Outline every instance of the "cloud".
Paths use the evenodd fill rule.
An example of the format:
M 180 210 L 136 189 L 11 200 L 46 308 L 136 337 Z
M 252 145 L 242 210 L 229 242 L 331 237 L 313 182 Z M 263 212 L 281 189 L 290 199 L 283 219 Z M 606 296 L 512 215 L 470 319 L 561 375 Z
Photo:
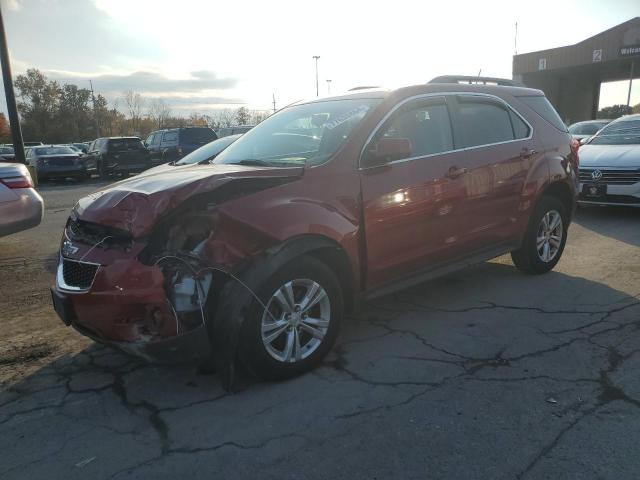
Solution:
M 52 70 L 45 72 L 48 78 L 66 83 L 86 82 L 91 77 L 95 91 L 104 95 L 120 94 L 129 89 L 144 95 L 164 93 L 171 94 L 190 94 L 215 90 L 226 90 L 234 88 L 238 81 L 233 78 L 219 78 L 213 71 L 193 71 L 188 78 L 169 78 L 157 72 L 145 71 L 138 71 L 127 74 L 102 74 L 94 75 L 84 73 Z

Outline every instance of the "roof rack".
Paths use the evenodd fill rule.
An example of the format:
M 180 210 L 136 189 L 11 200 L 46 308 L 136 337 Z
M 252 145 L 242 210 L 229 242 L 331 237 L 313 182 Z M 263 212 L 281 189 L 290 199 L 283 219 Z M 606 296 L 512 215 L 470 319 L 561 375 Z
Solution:
M 493 84 L 501 86 L 510 86 L 521 87 L 525 85 L 513 80 L 493 77 L 470 76 L 452 75 L 447 75 L 443 76 L 439 76 L 434 78 L 428 82 L 429 84 L 452 83 L 485 84 Z
M 381 87 L 375 86 L 358 86 L 347 90 L 350 91 L 355 91 L 369 89 L 379 88 Z

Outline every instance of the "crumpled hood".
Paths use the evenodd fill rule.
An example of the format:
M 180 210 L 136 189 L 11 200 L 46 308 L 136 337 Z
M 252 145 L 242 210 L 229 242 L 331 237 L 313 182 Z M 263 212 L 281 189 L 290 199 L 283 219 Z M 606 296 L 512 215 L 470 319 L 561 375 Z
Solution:
M 287 168 L 269 168 L 234 165 L 194 165 L 184 169 L 161 171 L 153 174 L 135 176 L 116 183 L 103 190 L 98 191 L 80 199 L 74 208 L 74 214 L 81 220 L 119 229 L 129 232 L 134 238 L 148 234 L 157 220 L 189 198 L 202 193 L 210 192 L 234 180 L 250 178 L 285 178 L 302 176 L 303 167 Z
M 636 167 L 640 168 L 640 145 L 592 145 L 588 144 L 580 147 L 579 152 L 580 166 L 589 167 Z

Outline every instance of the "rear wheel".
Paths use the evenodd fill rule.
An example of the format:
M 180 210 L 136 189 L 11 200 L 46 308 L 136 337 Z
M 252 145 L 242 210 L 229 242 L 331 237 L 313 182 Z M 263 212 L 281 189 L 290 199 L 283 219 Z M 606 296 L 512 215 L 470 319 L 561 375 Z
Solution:
M 254 300 L 250 309 L 250 313 L 243 326 L 240 354 L 243 361 L 254 374 L 265 379 L 281 379 L 293 377 L 309 370 L 319 363 L 328 352 L 334 343 L 338 333 L 343 312 L 343 299 L 339 283 L 332 271 L 323 263 L 311 257 L 301 257 L 286 265 L 272 276 L 259 291 L 258 295 L 266 308 Z
M 567 211 L 563 203 L 554 197 L 546 196 L 540 200 L 533 213 L 521 247 L 511 253 L 512 259 L 517 268 L 527 273 L 536 274 L 545 273 L 553 269 L 560 259 L 565 246 L 567 230 L 569 224 Z

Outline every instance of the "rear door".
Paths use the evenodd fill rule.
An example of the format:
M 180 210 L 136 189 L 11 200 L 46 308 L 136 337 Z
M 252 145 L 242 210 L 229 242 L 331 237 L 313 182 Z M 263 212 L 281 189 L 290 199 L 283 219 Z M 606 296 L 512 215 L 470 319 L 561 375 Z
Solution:
M 361 161 L 361 180 L 367 259 L 367 288 L 375 288 L 430 267 L 458 257 L 459 218 L 465 213 L 466 195 L 461 163 L 464 159 L 464 152 L 455 151 L 453 134 L 446 99 L 442 97 L 424 96 L 400 104 L 383 123 L 365 147 Z M 371 160 L 370 152 L 380 150 L 381 139 L 395 139 L 399 143 L 410 145 L 410 153 L 375 164 L 379 159 Z
M 176 151 L 176 148 L 178 144 L 178 129 L 172 129 L 162 133 L 162 137 L 160 147 L 160 163 L 164 163 L 176 161 L 179 158 Z
M 179 144 L 180 150 L 179 155 L 183 156 L 208 143 L 217 139 L 216 133 L 211 129 L 207 127 L 197 128 L 199 127 L 194 127 L 190 128 L 186 128 L 179 130 Z
M 460 245 L 463 250 L 470 253 L 492 247 L 513 240 L 518 231 L 517 222 L 521 215 L 518 211 L 527 174 L 542 150 L 533 138 L 531 126 L 504 101 L 494 96 L 478 94 L 458 94 L 451 102 L 454 130 L 458 146 L 464 149 L 464 161 L 465 171 L 463 176 L 468 205 L 461 220 Z

